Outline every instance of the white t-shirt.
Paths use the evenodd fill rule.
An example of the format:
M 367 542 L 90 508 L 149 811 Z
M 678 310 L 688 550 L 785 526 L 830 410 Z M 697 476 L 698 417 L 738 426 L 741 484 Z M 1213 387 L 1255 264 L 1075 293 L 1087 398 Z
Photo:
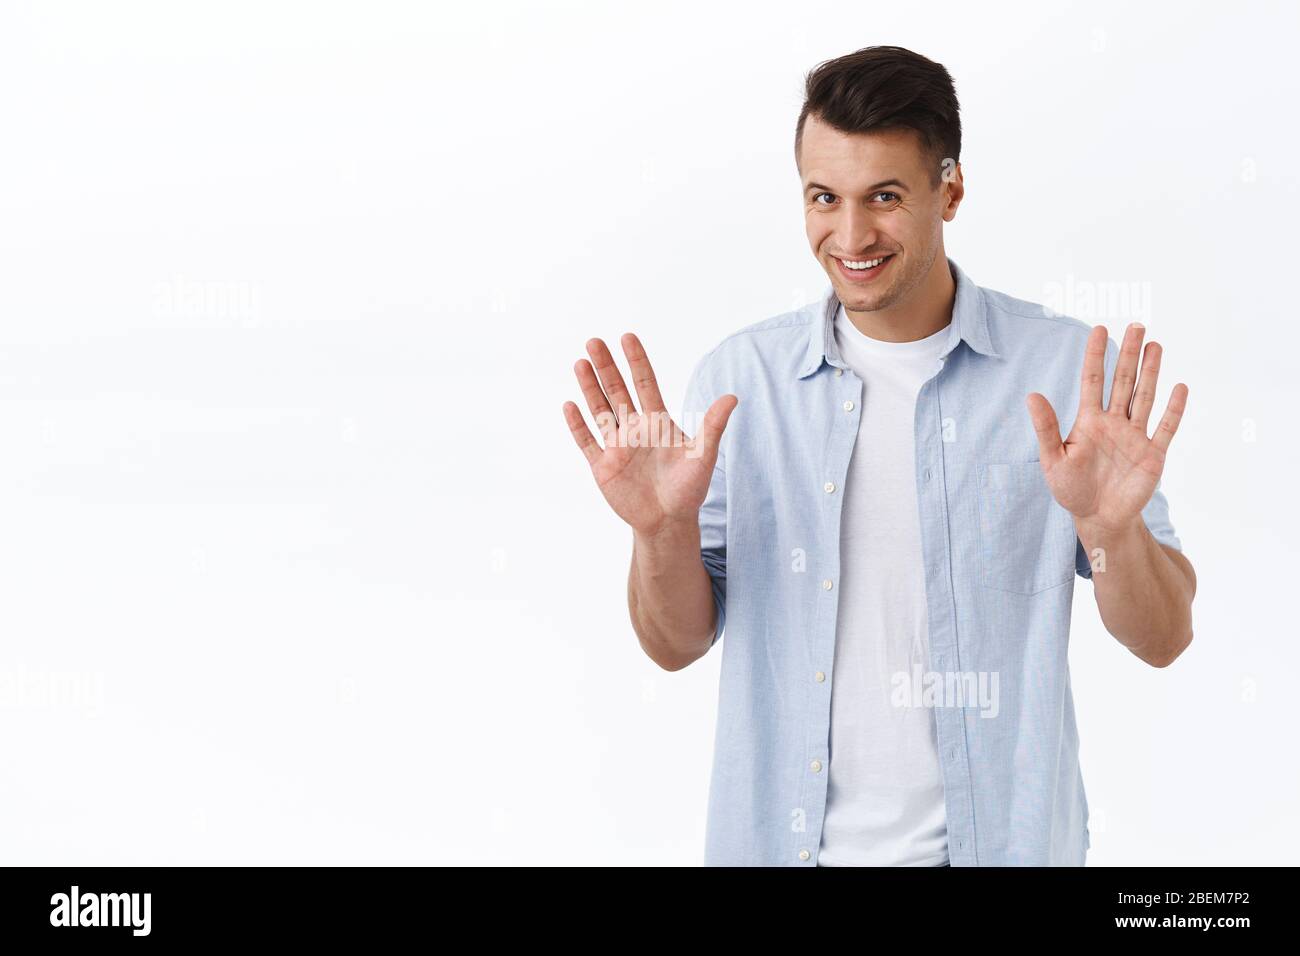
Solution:
M 863 382 L 859 431 L 848 471 L 841 516 L 841 578 L 832 689 L 827 802 L 818 863 L 829 866 L 939 866 L 948 862 L 945 803 L 933 709 L 907 695 L 901 706 L 894 696 L 900 681 L 919 687 L 929 666 L 928 627 L 915 471 L 914 418 L 918 389 L 937 372 L 950 327 L 917 341 L 893 343 L 867 337 L 852 325 L 841 306 L 833 329 L 844 362 Z

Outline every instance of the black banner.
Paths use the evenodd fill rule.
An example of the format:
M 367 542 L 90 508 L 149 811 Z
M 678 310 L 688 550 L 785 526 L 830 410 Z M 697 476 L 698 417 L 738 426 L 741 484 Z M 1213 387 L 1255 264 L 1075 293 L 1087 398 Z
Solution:
M 449 868 L 13 868 L 1 871 L 0 915 L 8 942 L 149 946 L 152 940 L 203 944 L 269 941 L 373 944 L 406 940 L 413 933 L 442 935 L 481 926 L 491 935 L 531 927 L 550 938 L 567 925 L 569 933 L 592 920 L 616 919 L 626 926 L 670 930 L 681 923 L 724 920 L 729 934 L 819 931 L 851 917 L 866 931 L 876 928 L 928 935 L 978 927 L 977 939 L 1071 940 L 1097 936 L 1181 940 L 1195 936 L 1231 944 L 1262 930 L 1271 936 L 1286 929 L 1283 883 L 1291 883 L 1291 868 L 1139 868 L 1019 869 L 1008 868 L 838 869 L 622 870 Z

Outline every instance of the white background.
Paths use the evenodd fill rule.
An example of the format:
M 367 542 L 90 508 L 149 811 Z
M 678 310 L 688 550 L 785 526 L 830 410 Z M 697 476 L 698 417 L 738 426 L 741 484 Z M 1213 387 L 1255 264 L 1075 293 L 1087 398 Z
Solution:
M 947 251 L 978 284 L 1042 302 L 1056 289 L 1140 288 L 1151 294 L 1148 315 L 1089 314 L 1082 298 L 1062 309 L 1117 331 L 1138 317 L 1167 349 L 1158 409 L 1177 380 L 1189 383 L 1189 408 L 1162 479 L 1176 529 L 1199 574 L 1194 645 L 1168 670 L 1146 667 L 1101 629 L 1089 583 L 1078 581 L 1071 656 L 1095 864 L 1293 864 L 1297 853 L 1295 549 L 1296 278 L 1296 7 L 1291 4 L 655 4 L 225 4 L 5 4 L 0 31 L 0 861 L 30 864 L 353 863 L 701 863 L 721 645 L 687 670 L 663 673 L 638 648 L 624 606 L 631 533 L 605 506 L 560 414 L 587 337 L 640 333 L 675 408 L 694 362 L 727 333 L 815 298 L 827 283 L 804 237 L 792 141 L 804 73 L 818 62 L 876 42 L 906 45 L 949 67 L 963 107 L 966 200 L 946 232 Z

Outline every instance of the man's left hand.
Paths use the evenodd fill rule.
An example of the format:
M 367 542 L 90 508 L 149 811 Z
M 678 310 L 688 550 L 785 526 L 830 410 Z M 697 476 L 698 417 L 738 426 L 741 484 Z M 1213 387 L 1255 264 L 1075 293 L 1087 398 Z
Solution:
M 1107 330 L 1102 324 L 1093 328 L 1085 346 L 1078 413 L 1069 434 L 1062 443 L 1057 416 L 1047 398 L 1038 392 L 1030 393 L 1025 400 L 1039 441 L 1041 466 L 1054 498 L 1074 516 L 1076 523 L 1106 533 L 1121 532 L 1132 527 L 1151 498 L 1162 473 L 1168 448 L 1184 412 L 1189 388 L 1183 383 L 1176 384 L 1153 436 L 1147 437 L 1148 422 L 1154 402 L 1162 349 L 1154 340 L 1141 349 L 1144 327 L 1134 322 L 1128 327 L 1117 360 L 1108 407 L 1102 408 Z M 1143 359 L 1140 379 L 1138 375 L 1139 354 Z

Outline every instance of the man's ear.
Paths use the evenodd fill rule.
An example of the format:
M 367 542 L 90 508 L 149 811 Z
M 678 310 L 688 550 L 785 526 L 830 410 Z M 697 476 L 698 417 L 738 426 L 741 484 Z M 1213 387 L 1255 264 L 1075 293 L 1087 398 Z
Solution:
M 959 205 L 964 197 L 964 184 L 962 170 L 960 162 L 945 158 L 941 173 L 941 179 L 940 188 L 944 196 L 944 202 L 943 217 L 944 221 L 952 221 L 955 217 Z

